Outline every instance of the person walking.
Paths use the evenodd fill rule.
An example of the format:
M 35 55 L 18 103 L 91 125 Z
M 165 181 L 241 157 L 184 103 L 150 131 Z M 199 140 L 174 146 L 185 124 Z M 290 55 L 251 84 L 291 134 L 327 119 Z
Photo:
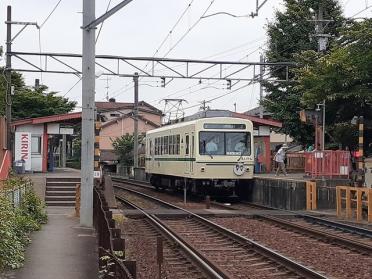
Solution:
M 275 155 L 274 157 L 274 161 L 277 162 L 278 165 L 277 170 L 275 176 L 278 176 L 281 169 L 281 171 L 285 174 L 283 175 L 287 176 L 287 172 L 286 172 L 284 160 L 285 160 L 285 154 L 288 147 L 287 144 L 283 144 L 282 146 Z

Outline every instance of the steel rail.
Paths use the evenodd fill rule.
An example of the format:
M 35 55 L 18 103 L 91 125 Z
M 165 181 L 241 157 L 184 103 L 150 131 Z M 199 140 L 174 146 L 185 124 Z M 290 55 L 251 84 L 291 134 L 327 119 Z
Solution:
M 280 264 L 289 270 L 293 272 L 298 275 L 302 276 L 306 278 L 326 279 L 328 277 L 321 274 L 311 269 L 288 258 L 252 240 L 242 236 L 211 221 L 190 211 L 177 206 L 146 194 L 130 189 L 121 186 L 115 185 L 114 187 L 137 194 L 165 205 L 185 212 L 199 221 L 205 224 L 223 234 L 244 245 L 248 245 L 258 253 L 267 258 L 275 262 Z
M 363 252 L 368 254 L 372 254 L 372 246 L 358 241 L 349 239 L 345 237 L 336 235 L 316 229 L 297 224 L 290 221 L 285 220 L 276 217 L 264 215 L 260 215 L 256 218 L 276 223 L 293 229 L 299 231 L 304 232 L 311 235 L 315 237 L 320 237 L 326 239 L 330 241 L 330 243 L 335 243 L 339 245 L 346 246 L 351 249 L 359 252 L 363 251 Z
M 302 218 L 311 222 L 315 223 L 335 229 L 346 232 L 366 237 L 372 238 L 372 232 L 371 230 L 351 225 L 329 220 L 322 218 L 294 211 L 281 209 L 263 205 L 247 202 L 241 202 L 245 205 L 259 209 L 270 210 L 279 210 L 285 212 L 291 213 L 291 215 Z M 112 177 L 112 181 L 123 182 L 137 186 L 145 187 L 151 189 L 153 188 L 146 185 L 151 185 L 144 182 L 138 182 L 134 180 L 127 179 L 116 177 Z M 221 203 L 215 202 L 210 203 L 222 207 L 232 210 L 242 210 L 238 208 L 234 208 L 234 206 L 227 206 Z
M 118 200 L 127 204 L 138 210 L 150 220 L 153 225 L 161 230 L 162 233 L 169 239 L 170 239 L 179 245 L 183 250 L 192 260 L 195 263 L 208 275 L 213 278 L 220 279 L 218 278 L 225 279 L 230 278 L 227 273 L 218 267 L 213 263 L 207 259 L 186 242 L 170 229 L 158 218 L 154 214 L 149 214 L 144 210 L 137 206 L 133 203 L 118 195 L 115 195 Z

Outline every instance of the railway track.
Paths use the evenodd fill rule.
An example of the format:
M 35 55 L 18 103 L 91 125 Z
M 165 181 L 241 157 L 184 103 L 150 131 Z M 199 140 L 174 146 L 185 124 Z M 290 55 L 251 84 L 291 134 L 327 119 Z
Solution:
M 247 274 L 251 278 L 328 278 L 280 254 L 236 233 L 191 212 L 134 190 L 116 186 L 117 189 L 121 188 L 122 191 L 134 193 L 152 201 L 157 206 L 162 203 L 166 208 L 172 207 L 187 214 L 187 218 L 164 218 L 147 213 L 141 209 L 143 213 L 155 224 L 174 236 L 168 236 L 176 240 L 200 258 L 199 266 L 204 267 L 204 272 L 206 272 L 205 266 L 214 271 L 220 277 L 210 277 L 213 278 L 247 278 Z M 130 204 L 131 202 L 124 199 L 121 194 L 118 198 Z M 151 206 L 148 208 L 152 209 L 155 207 Z
M 314 216 L 293 211 L 277 209 L 267 206 L 245 202 L 239 202 L 238 204 L 228 205 L 218 202 L 213 202 L 212 200 L 211 205 L 216 208 L 239 211 L 244 210 L 265 210 L 265 216 L 261 218 L 269 219 L 266 211 L 277 211 L 279 210 L 293 216 L 290 223 L 286 220 L 281 221 L 283 225 L 286 225 L 307 231 L 311 230 L 310 226 L 314 228 L 314 233 L 317 231 L 324 233 L 328 233 L 327 237 L 329 241 L 329 234 L 334 234 L 335 237 L 340 236 L 360 242 L 359 241 L 372 245 L 372 231 L 358 226 L 343 223 L 334 221 L 324 218 Z M 113 178 L 113 181 L 124 183 L 153 191 L 153 187 L 148 183 L 125 180 L 117 178 Z M 284 218 L 273 218 L 272 221 L 278 223 Z M 257 216 L 261 216 L 258 212 Z M 355 247 L 359 247 L 357 243 Z M 318 235 L 321 236 L 321 233 Z

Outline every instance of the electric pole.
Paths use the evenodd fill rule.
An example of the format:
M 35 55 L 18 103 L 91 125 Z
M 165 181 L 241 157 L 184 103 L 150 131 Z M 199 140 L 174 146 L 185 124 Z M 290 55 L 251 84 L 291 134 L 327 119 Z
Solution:
M 134 75 L 133 79 L 134 83 L 134 107 L 133 111 L 134 121 L 134 148 L 133 152 L 134 156 L 133 155 L 134 163 L 134 168 L 138 168 L 138 86 L 139 76 L 137 72 Z
M 262 118 L 263 118 L 263 111 L 264 111 L 262 103 L 263 99 L 263 86 L 262 84 L 263 80 L 263 76 L 264 68 L 263 64 L 260 64 L 260 71 L 259 75 L 260 85 L 260 99 L 259 110 L 259 117 Z M 260 56 L 260 63 L 264 63 L 264 58 L 262 54 Z
M 11 119 L 12 115 L 11 111 L 12 107 L 11 92 L 12 91 L 11 86 L 11 54 L 10 56 L 11 50 L 12 39 L 11 30 L 11 6 L 7 6 L 7 32 L 6 53 L 7 51 L 6 58 L 6 67 L 5 71 L 6 71 L 5 75 L 6 79 L 6 109 L 7 129 L 6 134 L 7 144 L 7 148 L 9 151 L 12 150 L 11 131 Z
M 95 28 L 90 28 L 86 26 L 95 20 L 95 0 L 83 0 L 83 29 L 82 81 L 82 121 L 81 174 L 81 197 L 80 224 L 81 226 L 92 227 L 93 223 L 93 216 L 92 212 L 93 206 L 94 163 L 95 119 L 96 119 L 95 102 Z

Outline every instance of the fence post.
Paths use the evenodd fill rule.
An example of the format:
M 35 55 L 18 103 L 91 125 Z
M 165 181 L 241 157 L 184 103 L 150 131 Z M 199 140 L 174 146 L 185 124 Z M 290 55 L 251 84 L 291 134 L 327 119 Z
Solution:
M 159 272 L 158 275 L 159 275 L 158 278 L 161 279 L 161 275 L 163 259 L 163 241 L 162 237 L 157 237 L 157 254 L 158 272 Z
M 316 210 L 317 208 L 317 191 L 316 182 L 314 181 L 306 181 L 306 209 L 309 210 Z
M 345 189 L 346 193 L 346 198 L 345 202 L 346 208 L 346 218 L 349 219 L 350 219 L 352 215 L 351 208 L 351 192 L 349 188 L 348 187 Z
M 341 186 L 336 186 L 336 213 L 337 217 L 341 217 L 342 213 L 342 190 Z
M 357 201 L 357 211 L 356 213 L 357 221 L 361 221 L 362 219 L 362 191 L 361 189 L 357 189 L 356 191 Z

